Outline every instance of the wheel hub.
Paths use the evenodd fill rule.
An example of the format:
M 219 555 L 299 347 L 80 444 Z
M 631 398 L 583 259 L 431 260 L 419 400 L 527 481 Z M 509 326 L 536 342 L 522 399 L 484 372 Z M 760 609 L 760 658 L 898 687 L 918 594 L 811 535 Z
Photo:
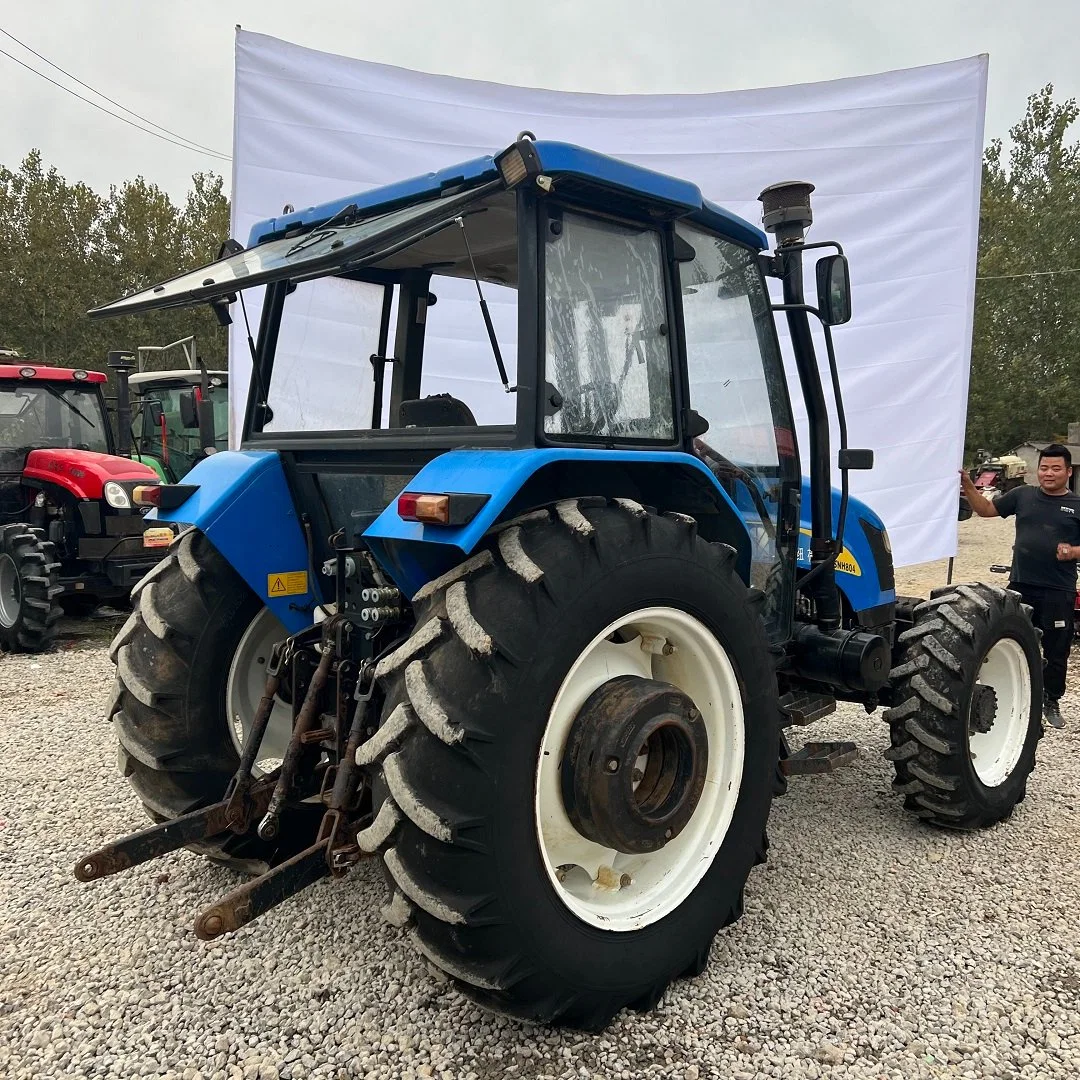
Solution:
M 562 793 L 567 815 L 578 832 L 589 840 L 625 854 L 656 851 L 675 838 L 692 818 L 702 793 L 708 769 L 708 737 L 698 709 L 688 695 L 672 684 L 625 674 L 605 682 L 586 699 L 572 725 L 561 770 Z
M 8 554 L 0 554 L 0 626 L 6 629 L 13 627 L 18 620 L 21 603 L 21 584 L 17 567 L 13 559 Z
M 997 715 L 998 703 L 996 691 L 992 685 L 976 684 L 973 688 L 969 714 L 969 732 L 981 734 L 989 733 L 993 726 Z

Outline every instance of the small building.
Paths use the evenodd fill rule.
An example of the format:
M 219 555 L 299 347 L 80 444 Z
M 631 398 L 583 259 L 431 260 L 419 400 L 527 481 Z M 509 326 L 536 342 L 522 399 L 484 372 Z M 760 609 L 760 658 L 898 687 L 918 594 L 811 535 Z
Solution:
M 1026 483 L 1036 484 L 1039 453 L 1055 439 L 1044 441 L 1029 441 L 1011 449 L 1009 453 L 1023 458 L 1027 466 Z M 1074 470 L 1070 485 L 1074 493 L 1080 494 L 1080 423 L 1069 424 L 1067 440 L 1064 444 L 1070 452 L 1074 465 Z

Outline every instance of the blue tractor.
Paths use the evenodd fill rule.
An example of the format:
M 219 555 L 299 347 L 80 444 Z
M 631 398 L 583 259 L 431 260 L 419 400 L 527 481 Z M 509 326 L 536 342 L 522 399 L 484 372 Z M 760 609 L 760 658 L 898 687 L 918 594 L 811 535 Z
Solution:
M 208 456 L 179 484 L 141 488 L 134 496 L 177 532 L 170 554 L 134 588 L 135 611 L 111 645 L 118 675 L 111 707 L 122 772 L 156 824 L 78 860 L 76 877 L 92 881 L 185 845 L 254 875 L 197 917 L 196 934 L 207 940 L 236 929 L 323 876 L 344 877 L 364 857 L 381 858 L 389 892 L 382 911 L 426 959 L 483 1006 L 520 1017 L 599 1030 L 623 1007 L 651 1008 L 673 979 L 702 972 L 716 931 L 739 918 L 749 871 L 766 857 L 769 806 L 792 774 L 826 772 L 855 755 L 854 743 L 811 743 L 789 754 L 783 731 L 833 712 L 838 698 L 885 709 L 898 790 L 908 810 L 933 825 L 972 830 L 1005 820 L 1023 797 L 1041 730 L 1041 669 L 1036 632 L 1015 594 L 980 583 L 937 590 L 929 600 L 896 597 L 889 539 L 879 517 L 847 493 L 847 472 L 872 467 L 872 452 L 848 447 L 830 329 L 851 317 L 847 263 L 837 244 L 808 243 L 812 184 L 780 183 L 761 193 L 766 233 L 703 198 L 697 187 L 593 152 L 524 134 L 501 153 L 258 224 L 246 249 L 230 241 L 218 262 L 93 310 L 96 318 L 208 302 L 224 321 L 247 315 L 243 290 L 264 287 L 257 329 L 247 329 L 254 369 L 239 450 Z M 810 424 L 804 480 L 774 318 L 786 319 Z M 841 440 L 835 458 L 809 317 L 822 322 Z M 473 317 L 486 345 L 461 353 L 461 312 Z M 816 302 L 804 296 L 804 254 L 815 256 Z M 771 302 L 766 278 L 781 279 L 783 303 Z

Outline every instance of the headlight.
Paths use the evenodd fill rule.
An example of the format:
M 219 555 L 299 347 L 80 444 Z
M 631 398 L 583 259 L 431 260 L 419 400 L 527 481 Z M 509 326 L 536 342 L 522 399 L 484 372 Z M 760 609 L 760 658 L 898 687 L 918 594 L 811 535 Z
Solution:
M 104 496 L 107 503 L 114 508 L 121 509 L 130 509 L 132 504 L 127 491 L 118 483 L 114 481 L 109 481 L 104 484 L 103 491 Z

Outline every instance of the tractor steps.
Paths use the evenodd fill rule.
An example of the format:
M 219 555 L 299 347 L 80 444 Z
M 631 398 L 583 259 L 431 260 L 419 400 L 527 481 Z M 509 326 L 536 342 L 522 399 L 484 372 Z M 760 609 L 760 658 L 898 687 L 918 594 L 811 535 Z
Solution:
M 786 776 L 830 773 L 854 760 L 858 752 L 855 743 L 847 741 L 838 742 L 811 742 L 806 744 L 799 750 L 781 761 L 781 768 Z
M 780 698 L 780 708 L 788 720 L 788 725 L 805 726 L 833 713 L 836 709 L 836 699 L 831 696 L 809 692 L 792 691 Z

